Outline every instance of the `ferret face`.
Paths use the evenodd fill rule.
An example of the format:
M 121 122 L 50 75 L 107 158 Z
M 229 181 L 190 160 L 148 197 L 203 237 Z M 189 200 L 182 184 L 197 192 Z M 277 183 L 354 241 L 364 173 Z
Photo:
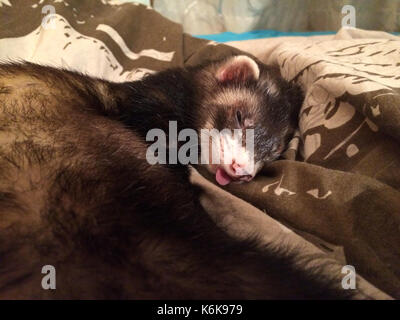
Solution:
M 209 130 L 216 129 L 221 133 L 219 137 L 208 137 L 209 146 L 202 147 L 202 157 L 208 157 L 209 161 L 206 167 L 213 174 L 220 185 L 225 185 L 231 182 L 240 182 L 252 180 L 265 163 L 276 160 L 286 148 L 288 142 L 297 124 L 297 116 L 302 101 L 300 88 L 295 88 L 282 79 L 277 71 L 258 64 L 252 59 L 246 56 L 235 56 L 201 70 L 197 76 L 199 91 L 203 90 L 200 108 L 197 116 L 200 122 L 199 128 Z M 202 139 L 202 143 L 208 139 Z

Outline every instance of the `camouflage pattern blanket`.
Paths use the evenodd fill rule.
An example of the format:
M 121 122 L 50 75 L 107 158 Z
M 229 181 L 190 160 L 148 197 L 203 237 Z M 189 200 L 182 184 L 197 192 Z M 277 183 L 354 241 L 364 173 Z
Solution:
M 193 169 L 192 181 L 202 187 L 204 192 L 198 196 L 211 216 L 232 235 L 239 237 L 257 233 L 272 250 L 282 247 L 299 250 L 299 262 L 304 256 L 313 257 L 313 263 L 320 264 L 322 272 L 337 279 L 339 287 L 346 272 L 342 273 L 344 264 L 352 266 L 357 274 L 356 288 L 360 298 L 367 297 L 385 299 L 389 297 L 400 298 L 400 59 L 400 39 L 387 34 L 357 30 L 343 30 L 334 36 L 310 38 L 259 40 L 221 45 L 192 37 L 183 33 L 180 25 L 170 22 L 149 8 L 131 3 L 122 4 L 116 1 L 42 0 L 23 1 L 0 0 L 0 61 L 24 60 L 72 69 L 114 81 L 139 80 L 143 75 L 171 67 L 193 65 L 209 59 L 217 59 L 242 50 L 254 55 L 264 62 L 279 65 L 285 78 L 300 83 L 306 94 L 299 121 L 299 131 L 292 141 L 284 159 L 276 161 L 264 169 L 254 181 L 248 184 L 231 185 L 223 189 L 211 183 L 212 179 L 204 173 L 205 178 Z

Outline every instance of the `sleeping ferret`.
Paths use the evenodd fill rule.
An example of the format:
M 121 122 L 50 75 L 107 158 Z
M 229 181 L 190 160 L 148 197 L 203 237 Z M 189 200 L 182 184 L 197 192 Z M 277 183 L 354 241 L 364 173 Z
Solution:
M 147 155 L 153 142 L 146 138 L 150 130 L 157 128 L 169 133 L 170 121 L 175 121 L 178 131 L 189 128 L 197 132 L 203 129 L 254 129 L 254 165 L 248 166 L 250 157 L 234 158 L 230 163 L 204 164 L 221 186 L 236 181 L 250 181 L 265 162 L 275 160 L 284 149 L 295 127 L 302 98 L 299 88 L 283 80 L 277 70 L 263 65 L 246 56 L 233 56 L 224 60 L 195 67 L 166 70 L 134 82 L 115 83 L 93 78 L 74 72 L 26 63 L 0 64 L 0 298 L 69 299 L 302 299 L 350 298 L 353 293 L 340 289 L 340 284 L 319 275 L 318 267 L 296 268 L 293 263 L 295 253 L 264 248 L 255 238 L 245 241 L 234 239 L 218 227 L 200 205 L 197 190 L 188 180 L 188 165 L 157 162 L 150 164 Z M 56 269 L 56 290 L 44 290 L 42 268 L 48 264 Z M 180 141 L 173 147 L 171 142 L 166 145 L 167 157 L 184 143 Z M 233 147 L 242 151 L 243 144 L 236 143 Z

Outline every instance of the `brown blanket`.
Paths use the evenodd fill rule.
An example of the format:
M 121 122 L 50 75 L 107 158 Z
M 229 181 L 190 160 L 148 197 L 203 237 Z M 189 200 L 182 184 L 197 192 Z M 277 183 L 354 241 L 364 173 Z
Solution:
M 286 41 L 264 49 L 265 39 L 252 45 L 235 45 L 251 52 L 267 63 L 278 63 L 285 78 L 300 82 L 306 93 L 306 98 L 301 112 L 299 133 L 292 141 L 285 160 L 277 161 L 264 169 L 254 182 L 243 185 L 232 185 L 226 188 L 230 194 L 210 183 L 194 171 L 193 182 L 203 187 L 202 202 L 210 214 L 230 233 L 239 237 L 251 233 L 257 233 L 272 247 L 301 248 L 300 260 L 302 255 L 315 255 L 314 263 L 323 265 L 322 271 L 338 279 L 338 287 L 344 275 L 340 272 L 344 264 L 353 265 L 357 273 L 357 289 L 361 297 L 384 298 L 388 297 L 363 279 L 360 275 L 388 294 L 400 299 L 400 172 L 400 154 L 399 65 L 400 42 L 394 37 L 371 34 L 374 39 L 353 39 L 352 34 L 344 31 L 334 39 Z M 0 4 L 0 60 L 25 60 L 68 68 L 115 81 L 138 79 L 145 74 L 176 66 L 194 65 L 207 59 L 214 59 L 238 52 L 235 48 L 190 37 L 182 32 L 181 26 L 168 21 L 150 9 L 132 4 L 114 5 L 112 1 L 23 1 L 8 0 Z
M 270 166 L 252 187 L 252 192 L 239 188 L 231 191 L 294 228 L 317 236 L 336 245 L 343 246 L 347 262 L 368 279 L 395 297 L 400 298 L 400 121 L 400 38 L 381 32 L 372 32 L 354 29 L 343 29 L 333 37 L 301 39 L 282 39 L 269 45 L 267 40 L 237 44 L 239 48 L 255 53 L 264 62 L 278 64 L 285 78 L 299 82 L 307 93 L 299 120 L 300 138 L 294 140 L 287 155 L 288 161 L 280 161 Z

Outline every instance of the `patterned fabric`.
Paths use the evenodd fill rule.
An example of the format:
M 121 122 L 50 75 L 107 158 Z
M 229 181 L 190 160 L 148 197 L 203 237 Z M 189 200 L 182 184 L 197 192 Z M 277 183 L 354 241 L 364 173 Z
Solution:
M 279 63 L 285 77 L 300 82 L 307 94 L 300 121 L 300 134 L 292 140 L 286 160 L 276 161 L 265 169 L 252 183 L 230 186 L 224 190 L 210 183 L 194 171 L 191 179 L 205 190 L 200 196 L 203 204 L 212 217 L 231 234 L 237 236 L 258 233 L 270 248 L 282 247 L 299 250 L 299 258 L 312 257 L 326 275 L 337 279 L 339 287 L 343 276 L 341 269 L 344 264 L 353 264 L 357 272 L 357 286 L 361 297 L 385 298 L 389 297 L 364 280 L 360 275 L 394 297 L 400 298 L 399 216 L 400 212 L 399 177 L 400 158 L 398 142 L 400 138 L 396 70 L 399 45 L 397 39 L 334 40 L 317 42 L 297 38 L 297 43 L 289 42 L 269 47 L 263 39 L 242 48 L 253 53 L 265 62 Z M 144 74 L 178 66 L 194 65 L 208 59 L 216 59 L 239 51 L 231 46 L 220 45 L 185 35 L 180 25 L 170 22 L 149 8 L 132 4 L 118 4 L 114 1 L 44 0 L 28 1 L 0 0 L 0 61 L 24 60 L 78 70 L 87 74 L 117 81 L 140 79 Z M 44 10 L 46 5 L 52 5 L 55 11 Z M 303 238 L 317 245 L 319 249 Z
M 336 245 L 343 246 L 347 262 L 352 265 L 370 280 L 396 297 L 400 297 L 400 82 L 400 38 L 380 32 L 371 32 L 355 29 L 343 29 L 333 37 L 283 40 L 268 45 L 268 40 L 259 40 L 239 45 L 241 49 L 253 52 L 266 63 L 278 64 L 284 77 L 300 83 L 306 94 L 299 121 L 300 134 L 292 140 L 285 161 L 278 161 L 266 168 L 262 176 L 247 188 L 232 186 L 231 191 L 294 228 L 319 237 Z

